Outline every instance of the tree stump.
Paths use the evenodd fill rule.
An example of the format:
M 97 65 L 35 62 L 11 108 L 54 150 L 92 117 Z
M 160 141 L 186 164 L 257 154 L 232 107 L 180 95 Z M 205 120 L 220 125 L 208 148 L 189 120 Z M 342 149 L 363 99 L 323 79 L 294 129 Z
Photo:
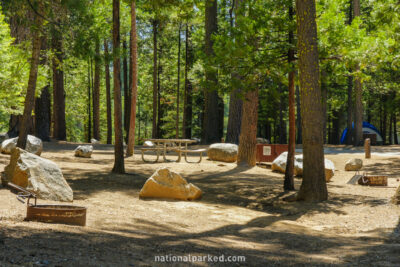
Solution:
M 365 157 L 366 158 L 371 158 L 371 143 L 369 138 L 366 138 L 364 143 Z

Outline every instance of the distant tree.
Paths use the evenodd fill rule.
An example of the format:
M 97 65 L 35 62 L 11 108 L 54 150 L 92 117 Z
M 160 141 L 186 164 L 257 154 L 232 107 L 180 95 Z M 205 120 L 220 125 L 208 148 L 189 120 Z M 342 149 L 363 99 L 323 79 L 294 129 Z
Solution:
M 363 116 L 362 95 L 362 87 L 361 78 L 357 76 L 356 76 L 354 80 L 355 100 L 355 119 L 354 132 L 355 130 L 354 137 L 354 146 L 358 146 L 362 144 L 363 135 L 362 130 Z M 353 3 L 354 16 L 359 18 L 360 14 L 360 1 L 358 0 L 354 0 Z M 360 67 L 358 64 L 356 67 L 356 72 L 360 71 Z
M 220 112 L 222 99 L 218 96 L 218 92 L 216 89 L 218 81 L 215 66 L 209 66 L 209 63 L 205 72 L 206 83 L 205 94 L 204 122 L 203 135 L 203 143 L 211 143 L 220 142 L 222 136 L 221 131 L 221 127 Z M 213 43 L 214 45 L 213 37 L 217 32 L 218 28 L 217 17 L 218 5 L 217 0 L 206 0 L 205 5 L 205 53 L 207 57 L 207 60 L 212 60 L 214 54 Z
M 296 8 L 298 43 L 297 47 L 299 60 L 298 63 L 300 72 L 299 76 L 301 92 L 301 102 L 303 141 L 303 179 L 297 199 L 306 201 L 315 202 L 326 200 L 328 196 L 325 177 L 324 157 L 323 146 L 323 126 L 321 98 L 321 91 L 319 83 L 319 63 L 317 39 L 317 30 L 316 19 L 315 0 L 296 0 Z
M 288 59 L 290 71 L 288 75 L 289 93 L 289 136 L 288 153 L 285 173 L 284 184 L 284 190 L 294 190 L 294 159 L 295 155 L 296 133 L 295 106 L 295 68 L 294 63 L 295 59 L 294 42 L 294 33 L 292 27 L 289 30 L 289 42 Z M 290 0 L 289 9 L 289 18 L 290 24 L 293 20 L 294 13 L 292 0 Z
M 127 152 L 127 156 L 132 156 L 134 152 L 135 136 L 136 111 L 137 95 L 137 42 L 136 19 L 136 0 L 132 0 L 131 3 L 131 44 L 130 42 L 131 56 L 130 58 L 131 62 L 130 64 L 131 68 L 131 96 L 130 113 L 129 134 Z
M 105 72 L 106 92 L 106 101 L 107 111 L 106 109 L 107 117 L 107 144 L 111 144 L 112 142 L 112 118 L 111 95 L 110 74 L 109 58 L 108 47 L 108 43 L 105 39 L 104 41 L 104 45 L 105 61 Z
M 123 133 L 122 122 L 121 88 L 120 83 L 120 54 L 119 56 L 120 48 L 120 4 L 119 0 L 113 0 L 113 63 L 114 85 L 114 119 L 115 153 L 115 157 L 114 166 L 112 171 L 116 173 L 125 173 L 124 160 Z
M 101 140 L 100 131 L 100 66 L 101 62 L 100 57 L 100 45 L 98 41 L 96 39 L 95 48 L 95 58 L 94 63 L 95 61 L 94 74 L 93 99 L 93 138 L 97 140 Z
M 41 44 L 40 32 L 42 28 L 43 21 L 42 17 L 35 13 L 35 27 L 32 33 L 32 54 L 30 64 L 30 68 L 28 84 L 27 90 L 26 92 L 24 110 L 22 120 L 19 131 L 19 136 L 17 144 L 17 147 L 25 149 L 27 140 L 27 137 L 31 120 L 32 112 L 34 105 L 36 85 L 38 74 L 38 69 L 40 52 Z M 41 0 L 37 0 L 37 10 L 43 10 L 43 4 Z

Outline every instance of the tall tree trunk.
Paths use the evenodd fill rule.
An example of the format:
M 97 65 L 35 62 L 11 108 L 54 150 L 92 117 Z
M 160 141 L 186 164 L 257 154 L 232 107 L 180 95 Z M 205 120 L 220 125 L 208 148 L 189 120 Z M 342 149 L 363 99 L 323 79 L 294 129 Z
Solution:
M 180 74 L 181 56 L 181 23 L 179 24 L 178 37 L 178 53 L 177 80 L 177 100 L 176 119 L 176 138 L 179 138 L 179 120 L 180 94 Z
M 40 31 L 42 24 L 42 18 L 36 14 L 35 17 L 35 23 L 36 29 L 33 33 L 32 44 L 32 54 L 31 58 L 28 84 L 25 98 L 25 102 L 23 115 L 22 120 L 19 131 L 19 137 L 17 143 L 17 147 L 24 149 L 26 148 L 27 137 L 31 120 L 32 110 L 34 106 L 35 96 L 35 92 L 37 79 L 39 60 L 41 44 Z M 38 1 L 39 9 L 40 11 L 43 5 L 41 1 Z
M 354 145 L 357 146 L 362 145 L 363 139 L 362 125 L 363 121 L 363 116 L 362 95 L 362 87 L 361 78 L 357 76 L 356 75 L 354 83 L 355 95 L 355 124 Z M 360 1 L 358 0 L 354 0 L 353 2 L 354 16 L 356 17 L 360 16 Z M 359 72 L 361 66 L 357 65 L 356 68 L 356 72 Z
M 203 143 L 211 143 L 220 142 L 221 138 L 221 124 L 220 126 L 221 104 L 222 101 L 219 97 L 216 88 L 218 81 L 216 72 L 208 68 L 207 67 L 205 72 L 207 87 L 205 90 L 205 101 L 204 120 L 203 139 Z M 217 0 L 206 0 L 205 15 L 205 52 L 207 59 L 211 59 L 214 55 L 212 36 L 217 33 Z
M 91 136 L 92 130 L 92 122 L 91 118 L 92 118 L 91 106 L 92 88 L 91 90 L 92 85 L 91 80 L 91 72 L 92 74 L 91 65 L 91 60 L 89 57 L 88 66 L 88 106 L 88 111 L 87 109 L 88 115 L 88 124 L 87 131 L 88 129 L 87 142 L 89 143 L 91 142 L 92 134 Z
M 128 84 L 128 64 L 127 59 L 128 55 L 127 50 L 127 43 L 124 37 L 123 44 L 123 68 L 124 98 L 124 127 L 126 135 L 126 141 L 128 141 L 129 131 L 129 126 L 130 118 L 129 120 L 130 114 L 130 105 L 131 99 L 130 92 L 130 88 Z
M 161 59 L 162 57 L 162 47 L 160 47 L 158 56 L 159 58 L 158 62 L 157 81 L 157 123 L 156 132 L 157 138 L 159 138 L 163 135 L 161 130 L 162 122 L 163 112 L 161 104 L 161 82 L 160 78 L 162 71 Z
M 288 152 L 287 161 L 284 180 L 284 190 L 294 190 L 294 160 L 295 154 L 296 132 L 295 109 L 295 67 L 293 63 L 295 59 L 294 42 L 294 34 L 292 29 L 290 29 L 288 39 L 290 47 L 288 53 L 288 61 L 290 69 L 288 76 L 288 80 L 289 88 L 288 87 L 289 95 L 288 94 L 289 102 L 289 137 Z M 290 1 L 289 10 L 289 21 L 292 22 L 293 20 L 294 13 L 292 1 Z
M 120 54 L 119 56 L 120 48 L 120 14 L 120 4 L 119 0 L 113 0 L 113 48 L 114 52 L 113 63 L 114 87 L 114 124 L 115 146 L 115 157 L 114 166 L 112 171 L 116 173 L 125 173 L 124 160 L 123 136 L 122 121 L 122 113 L 120 81 Z
M 101 140 L 100 133 L 100 63 L 101 65 L 100 56 L 100 45 L 98 41 L 96 41 L 96 46 L 95 51 L 96 49 L 95 62 L 94 77 L 93 98 L 93 138 L 97 140 Z
M 354 134 L 353 125 L 353 120 L 352 116 L 353 112 L 352 97 L 353 79 L 350 75 L 348 78 L 347 98 L 347 127 L 346 144 L 349 145 L 353 144 L 353 132 Z
M 50 141 L 50 126 L 51 116 L 50 118 L 51 110 L 51 103 L 49 89 L 49 85 L 48 85 L 42 89 L 40 97 L 36 98 L 35 105 L 35 135 L 43 141 Z
M 157 79 L 158 77 L 157 72 L 158 68 L 157 57 L 157 34 L 158 22 L 155 18 L 153 21 L 153 111 L 152 132 L 152 138 L 157 138 L 157 108 L 158 100 L 157 102 L 158 97 L 158 93 L 157 88 L 158 90 Z
M 131 51 L 130 64 L 131 67 L 130 72 L 131 77 L 130 81 L 131 87 L 131 98 L 130 113 L 129 134 L 127 152 L 127 156 L 132 156 L 134 152 L 135 136 L 136 111 L 137 95 L 137 43 L 136 20 L 136 0 L 132 0 L 131 5 L 131 42 L 130 47 Z M 140 137 L 140 120 L 139 122 L 139 139 Z M 140 118 L 140 112 L 139 115 Z
M 191 70 L 193 63 L 193 51 L 191 41 L 190 27 L 186 22 L 186 29 L 185 52 L 185 80 L 184 103 L 184 112 L 182 126 L 182 133 L 183 138 L 187 138 L 190 139 L 192 131 L 191 132 L 192 118 L 192 85 L 191 81 L 188 76 L 190 70 Z
M 239 142 L 240 131 L 241 127 L 242 109 L 243 101 L 239 96 L 240 88 L 236 88 L 230 93 L 229 110 L 228 123 L 227 127 L 226 142 L 231 143 L 238 144 Z M 242 0 L 234 0 L 232 10 L 234 10 L 236 21 L 239 15 L 240 7 L 239 5 L 244 1 Z M 240 79 L 236 73 L 232 73 L 233 79 Z M 231 14 L 231 27 L 233 27 L 233 18 Z M 232 14 L 232 12 L 229 13 Z
M 298 84 L 296 87 L 296 111 L 297 117 L 296 122 L 297 136 L 296 140 L 297 139 L 296 143 L 298 144 L 302 144 L 302 132 L 301 113 L 301 109 L 300 92 Z
M 104 45 L 105 61 L 105 70 L 106 90 L 106 94 L 107 114 L 107 144 L 112 144 L 112 118 L 111 95 L 110 74 L 109 58 L 108 47 L 108 43 L 105 39 L 104 41 Z
M 349 75 L 347 82 L 348 82 L 347 93 L 347 131 L 345 143 L 348 145 L 352 145 L 353 143 L 353 137 L 354 133 L 353 126 L 353 103 L 352 99 L 353 81 L 353 77 Z M 348 11 L 349 11 L 348 16 L 348 22 L 349 26 L 352 22 L 353 18 L 353 0 L 350 0 L 350 3 Z
M 66 140 L 66 131 L 65 108 L 64 77 L 64 73 L 62 69 L 63 57 L 63 45 L 61 33 L 57 29 L 53 29 L 52 43 L 52 47 L 54 51 L 55 55 L 53 58 L 53 94 L 54 119 L 54 137 L 60 140 Z
M 252 167 L 256 165 L 256 146 L 258 113 L 258 89 L 254 89 L 256 90 L 246 92 L 244 101 L 243 102 L 243 106 L 241 128 L 238 156 L 237 164 Z
M 296 0 L 297 13 L 296 11 L 297 21 L 298 47 L 300 78 L 303 139 L 303 179 L 297 199 L 314 202 L 326 200 L 328 196 L 325 177 L 323 142 L 321 92 L 319 82 L 319 68 L 318 53 L 317 34 L 315 0 Z

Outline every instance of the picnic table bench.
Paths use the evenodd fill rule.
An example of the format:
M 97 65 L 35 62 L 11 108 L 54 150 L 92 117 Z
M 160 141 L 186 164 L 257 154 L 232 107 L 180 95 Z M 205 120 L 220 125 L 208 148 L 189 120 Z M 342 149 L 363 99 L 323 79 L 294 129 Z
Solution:
M 146 139 L 144 143 L 151 142 L 152 146 L 148 146 L 141 148 L 142 158 L 143 162 L 150 162 L 144 159 L 144 151 L 154 151 L 156 154 L 156 160 L 152 162 L 158 162 L 160 155 L 162 155 L 165 163 L 167 161 L 166 156 L 167 152 L 172 151 L 176 152 L 178 154 L 178 158 L 175 162 L 180 162 L 182 157 L 182 152 L 184 155 L 185 161 L 189 163 L 200 163 L 202 160 L 203 152 L 206 152 L 206 149 L 197 149 L 193 150 L 188 148 L 188 144 L 196 143 L 196 140 L 186 139 Z M 195 162 L 190 162 L 187 157 L 189 153 L 194 153 L 199 154 L 199 161 Z

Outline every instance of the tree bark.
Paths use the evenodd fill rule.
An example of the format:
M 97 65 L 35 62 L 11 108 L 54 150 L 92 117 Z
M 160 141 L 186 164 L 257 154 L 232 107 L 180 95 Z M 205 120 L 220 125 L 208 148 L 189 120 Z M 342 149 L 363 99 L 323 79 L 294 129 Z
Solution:
M 157 50 L 157 34 L 158 22 L 155 18 L 153 21 L 153 111 L 152 132 L 152 138 L 157 138 L 157 117 L 158 111 L 157 113 L 157 108 L 158 100 L 157 102 L 158 96 L 158 86 L 157 81 L 158 75 Z
M 106 90 L 106 95 L 107 115 L 107 144 L 112 144 L 112 119 L 111 94 L 110 75 L 109 56 L 108 47 L 108 43 L 105 39 L 104 41 L 104 45 L 105 61 L 105 70 Z
M 218 95 L 216 88 L 218 82 L 217 73 L 209 68 L 206 68 L 205 74 L 206 78 L 205 98 L 204 121 L 203 138 L 202 142 L 207 144 L 221 141 L 221 103 L 222 101 Z M 208 60 L 212 59 L 214 53 L 212 36 L 217 33 L 218 28 L 217 25 L 217 0 L 206 0 L 205 15 L 205 53 Z
M 184 110 L 182 126 L 182 133 L 183 138 L 191 139 L 191 132 L 192 122 L 192 84 L 188 76 L 193 64 L 193 51 L 191 41 L 190 28 L 187 22 L 186 24 L 186 29 L 185 52 L 185 80 L 184 103 Z
M 125 173 L 124 160 L 123 136 L 122 121 L 122 113 L 120 81 L 120 54 L 119 56 L 120 48 L 120 4 L 119 0 L 113 0 L 113 48 L 114 52 L 113 63 L 114 87 L 114 124 L 115 146 L 115 157 L 114 166 L 112 171 L 116 173 Z
M 131 77 L 130 81 L 131 87 L 131 98 L 130 113 L 129 134 L 127 152 L 127 156 L 132 156 L 134 152 L 135 136 L 136 111 L 137 95 L 137 43 L 136 20 L 136 0 L 132 0 L 131 5 L 131 42 L 130 46 L 131 52 L 131 58 L 130 56 L 131 61 L 130 66 L 131 66 L 130 73 Z M 139 139 L 140 137 L 140 120 L 139 122 Z M 140 118 L 140 112 L 139 115 Z
M 123 78 L 124 90 L 124 117 L 123 115 L 124 121 L 124 127 L 126 135 L 126 141 L 128 141 L 129 132 L 129 128 L 130 118 L 129 120 L 130 114 L 130 102 L 131 104 L 130 88 L 128 84 L 128 75 L 127 48 L 127 43 L 124 37 L 123 44 Z
M 256 146 L 258 113 L 258 88 L 252 91 L 246 92 L 244 101 L 243 102 L 243 106 L 241 128 L 237 165 L 239 166 L 243 165 L 245 166 L 252 167 L 256 165 Z
M 95 51 L 96 49 L 95 62 L 94 77 L 93 98 L 93 138 L 99 141 L 100 141 L 101 137 L 100 136 L 100 63 L 101 65 L 100 56 L 100 45 L 98 41 L 96 41 L 96 46 Z
M 50 141 L 50 123 L 51 119 L 50 115 L 51 107 L 51 103 L 49 90 L 49 86 L 47 86 L 42 89 L 40 97 L 36 98 L 35 105 L 35 135 L 43 141 Z
M 226 138 L 226 142 L 229 143 L 239 144 L 239 139 L 241 126 L 242 110 L 243 100 L 239 96 L 240 92 L 240 88 L 236 88 L 230 93 L 229 108 L 229 112 L 227 129 Z M 230 13 L 230 21 L 232 29 L 233 27 L 233 21 L 232 12 L 234 9 L 235 19 L 235 25 L 237 25 L 236 21 L 239 15 L 240 6 L 244 0 L 233 0 L 232 3 L 232 7 Z M 236 73 L 232 73 L 233 79 L 240 79 Z
M 295 67 L 293 63 L 295 61 L 294 40 L 294 35 L 293 30 L 289 30 L 289 43 L 290 47 L 288 53 L 288 62 L 291 69 L 288 75 L 289 93 L 289 137 L 288 152 L 287 161 L 284 180 L 284 190 L 295 190 L 294 185 L 294 162 L 295 154 L 296 132 L 295 109 Z M 294 12 L 293 8 L 292 1 L 290 1 L 289 10 L 289 21 L 292 22 L 293 20 Z
M 32 42 L 32 53 L 30 63 L 30 68 L 28 84 L 25 99 L 24 110 L 22 118 L 22 122 L 20 125 L 19 133 L 19 137 L 17 143 L 17 147 L 25 149 L 27 140 L 27 137 L 32 116 L 32 110 L 34 106 L 35 97 L 35 93 L 38 71 L 39 60 L 41 44 L 40 31 L 42 27 L 42 18 L 36 14 L 35 17 L 35 23 L 36 29 L 33 33 Z M 41 10 L 43 5 L 42 1 L 38 1 L 39 10 Z
M 297 22 L 299 66 L 300 72 L 301 103 L 303 138 L 303 179 L 297 199 L 312 202 L 317 202 L 326 200 L 328 196 L 325 177 L 323 141 L 321 93 L 319 82 L 319 69 L 317 35 L 315 0 L 296 0 L 297 13 L 296 11 Z

